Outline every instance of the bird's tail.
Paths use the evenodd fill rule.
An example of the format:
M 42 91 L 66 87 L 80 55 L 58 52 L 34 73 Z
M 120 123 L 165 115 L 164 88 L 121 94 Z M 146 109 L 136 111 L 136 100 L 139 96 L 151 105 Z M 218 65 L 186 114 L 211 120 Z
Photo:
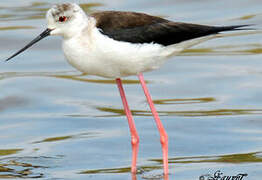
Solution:
M 252 25 L 236 25 L 234 26 L 219 26 L 215 28 L 213 27 L 214 32 L 209 35 L 202 37 L 197 38 L 185 41 L 184 41 L 180 43 L 169 46 L 168 48 L 173 49 L 173 50 L 174 51 L 167 56 L 171 56 L 176 55 L 180 53 L 185 49 L 189 48 L 193 46 L 209 40 L 222 37 L 231 36 L 230 34 L 220 34 L 220 32 L 228 31 L 245 30 L 255 30 L 251 28 L 245 28 L 250 26 Z
M 256 29 L 249 28 L 250 24 L 248 25 L 244 25 L 226 26 L 208 26 L 211 28 L 205 32 L 207 35 L 189 40 L 187 40 L 177 44 L 175 44 L 168 46 L 167 50 L 168 54 L 167 56 L 171 56 L 176 55 L 180 53 L 185 49 L 189 48 L 200 43 L 213 39 L 222 37 L 231 36 L 230 34 L 221 34 L 220 32 L 230 31 L 243 30 L 254 30 Z
M 220 26 L 216 27 L 213 29 L 215 34 L 216 33 L 217 33 L 225 31 L 234 31 L 238 30 L 236 31 L 241 30 L 255 30 L 254 28 L 250 28 L 251 25 L 252 27 L 252 24 L 248 24 L 246 25 L 242 25 L 226 26 Z

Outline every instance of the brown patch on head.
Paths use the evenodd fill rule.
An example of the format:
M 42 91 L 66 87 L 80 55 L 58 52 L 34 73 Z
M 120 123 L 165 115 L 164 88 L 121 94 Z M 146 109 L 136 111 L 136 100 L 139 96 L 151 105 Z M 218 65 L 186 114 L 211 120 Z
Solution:
M 58 7 L 62 10 L 60 11 L 66 11 L 72 8 L 71 4 L 62 4 Z
M 52 16 L 55 17 L 57 17 L 64 14 L 68 11 L 74 10 L 73 9 L 73 5 L 69 3 L 65 3 L 63 4 L 57 4 L 54 8 L 52 12 Z

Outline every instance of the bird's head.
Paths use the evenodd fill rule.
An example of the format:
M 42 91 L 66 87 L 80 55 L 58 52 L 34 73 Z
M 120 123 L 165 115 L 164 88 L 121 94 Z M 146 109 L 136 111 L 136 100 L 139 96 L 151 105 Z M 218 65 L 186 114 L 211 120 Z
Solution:
M 70 38 L 79 33 L 80 33 L 83 28 L 86 27 L 88 22 L 87 17 L 85 13 L 81 8 L 81 7 L 74 3 L 66 3 L 62 4 L 55 5 L 50 9 L 49 9 L 46 15 L 47 23 L 47 29 L 29 43 L 23 48 L 17 52 L 7 59 L 5 60 L 7 61 L 11 59 L 24 51 L 30 47 L 34 44 L 46 37 L 52 35 L 59 35 L 64 37 L 65 38 Z
M 48 29 L 50 29 L 50 35 L 61 35 L 65 37 L 65 38 L 69 38 L 79 32 L 79 30 L 87 25 L 87 17 L 83 10 L 76 4 L 72 3 L 67 3 L 63 4 L 59 4 L 54 6 L 47 12 L 46 17 L 48 25 Z

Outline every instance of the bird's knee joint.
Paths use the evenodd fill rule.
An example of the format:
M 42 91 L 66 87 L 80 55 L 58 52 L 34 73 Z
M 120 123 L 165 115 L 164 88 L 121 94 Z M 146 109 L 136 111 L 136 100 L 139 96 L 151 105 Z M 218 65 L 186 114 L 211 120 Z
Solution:
M 131 139 L 131 143 L 132 145 L 136 145 L 139 144 L 139 137 L 132 137 Z
M 168 137 L 165 133 L 165 135 L 163 135 L 160 137 L 160 141 L 162 145 L 164 145 L 168 144 Z

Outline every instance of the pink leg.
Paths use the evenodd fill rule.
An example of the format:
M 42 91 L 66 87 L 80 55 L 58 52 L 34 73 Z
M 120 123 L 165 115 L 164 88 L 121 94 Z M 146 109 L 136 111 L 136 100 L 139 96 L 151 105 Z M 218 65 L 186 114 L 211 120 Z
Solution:
M 121 80 L 122 79 L 118 78 L 116 80 L 119 90 L 122 101 L 124 108 L 128 121 L 129 126 L 131 135 L 132 153 L 132 162 L 131 171 L 132 173 L 136 173 L 136 168 L 137 156 L 138 152 L 139 138 L 135 125 L 131 112 L 129 108 L 127 100 L 125 94 L 122 84 Z
M 159 132 L 160 134 L 160 141 L 162 146 L 163 158 L 164 170 L 164 174 L 167 175 L 168 173 L 168 136 L 162 124 L 158 114 L 156 110 L 153 102 L 147 87 L 142 73 L 141 72 L 138 76 L 146 97 L 153 115 Z

